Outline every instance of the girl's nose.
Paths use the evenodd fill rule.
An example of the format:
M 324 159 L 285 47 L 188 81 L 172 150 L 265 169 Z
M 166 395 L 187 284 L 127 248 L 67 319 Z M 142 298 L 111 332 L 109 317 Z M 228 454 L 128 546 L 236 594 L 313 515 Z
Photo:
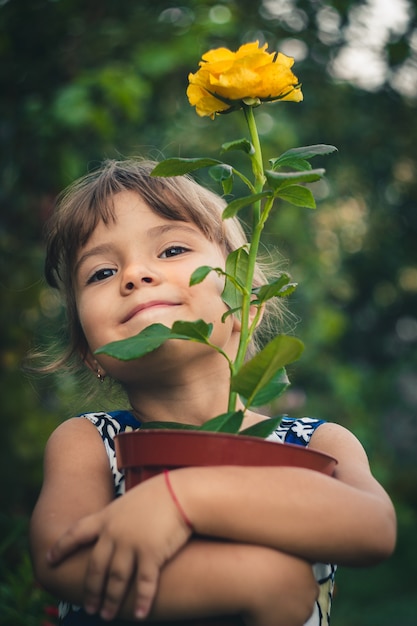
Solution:
M 157 284 L 160 279 L 157 272 L 152 270 L 148 267 L 140 267 L 137 265 L 132 265 L 127 268 L 123 274 L 121 284 L 121 288 L 124 293 L 128 293 L 136 289 L 139 289 L 145 285 L 150 285 Z
M 150 284 L 154 282 L 153 278 L 150 276 L 143 276 L 136 282 Z M 132 281 L 128 281 L 125 286 L 126 290 L 131 291 L 135 289 L 136 288 L 136 284 Z

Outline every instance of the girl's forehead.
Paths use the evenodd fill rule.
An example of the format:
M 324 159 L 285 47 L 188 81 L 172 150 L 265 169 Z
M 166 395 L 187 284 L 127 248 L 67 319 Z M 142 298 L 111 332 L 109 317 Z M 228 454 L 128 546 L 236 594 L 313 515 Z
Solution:
M 134 220 L 140 219 L 144 216 L 157 221 L 171 222 L 176 221 L 180 223 L 190 223 L 197 225 L 190 211 L 187 211 L 185 206 L 179 207 L 170 206 L 170 202 L 165 202 L 155 206 L 151 204 L 137 192 L 130 190 L 124 190 L 114 195 L 112 199 L 112 212 L 113 222 L 117 222 L 126 216 Z
M 139 193 L 132 190 L 123 190 L 114 195 L 112 199 L 113 212 L 116 219 L 120 213 L 128 211 L 138 211 L 152 213 L 156 214 L 156 212 L 145 200 Z
M 117 236 L 125 231 L 128 236 L 134 232 L 139 234 L 154 227 L 156 231 L 163 232 L 173 231 L 175 227 L 184 232 L 188 229 L 201 236 L 221 249 L 224 255 L 226 252 L 227 246 L 222 226 L 219 226 L 218 216 L 204 215 L 205 219 L 200 220 L 199 211 L 196 216 L 191 209 L 187 210 L 187 201 L 182 200 L 180 204 L 174 199 L 173 203 L 169 202 L 170 198 L 164 198 L 164 202 L 153 206 L 137 190 L 125 189 L 107 197 L 101 206 L 95 205 L 95 224 L 90 224 L 76 247 L 75 254 L 77 258 L 88 248 L 97 244 L 99 240 L 110 240 L 113 236 Z
M 132 191 L 124 191 L 115 195 L 113 199 L 111 215 L 107 216 L 101 215 L 88 237 L 78 250 L 78 255 L 84 250 L 103 240 L 109 241 L 114 238 L 121 238 L 126 237 L 126 244 L 137 236 L 144 236 L 150 239 L 159 236 L 169 234 L 180 234 L 198 236 L 214 243 L 213 239 L 198 226 L 191 218 L 183 219 L 177 215 L 167 216 L 149 205 L 139 194 Z

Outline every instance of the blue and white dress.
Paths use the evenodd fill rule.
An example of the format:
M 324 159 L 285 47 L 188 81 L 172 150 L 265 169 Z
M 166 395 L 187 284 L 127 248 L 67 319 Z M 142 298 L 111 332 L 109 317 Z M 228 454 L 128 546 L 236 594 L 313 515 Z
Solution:
M 120 433 L 135 430 L 140 427 L 140 423 L 127 409 L 108 413 L 102 412 L 84 414 L 80 416 L 89 420 L 97 429 L 104 443 L 114 481 L 115 497 L 122 495 L 125 490 L 125 482 L 123 473 L 118 470 L 115 451 L 114 437 Z M 319 596 L 316 602 L 314 612 L 304 626 L 330 626 L 330 614 L 336 565 L 317 563 L 313 565 L 313 571 L 320 588 Z M 307 447 L 314 432 L 325 421 L 312 418 L 294 418 L 284 417 L 279 426 L 268 438 L 268 440 L 283 443 L 289 443 Z M 102 620 L 96 615 L 92 616 L 85 613 L 81 607 L 62 602 L 59 607 L 60 625 L 65 626 L 103 626 L 109 623 Z M 126 626 L 133 623 L 121 620 L 116 620 L 110 623 L 116 626 Z

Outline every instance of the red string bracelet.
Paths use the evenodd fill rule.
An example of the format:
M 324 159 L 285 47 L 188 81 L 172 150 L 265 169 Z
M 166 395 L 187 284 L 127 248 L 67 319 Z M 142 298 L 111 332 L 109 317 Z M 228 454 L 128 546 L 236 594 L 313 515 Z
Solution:
M 176 495 L 171 483 L 169 476 L 169 471 L 164 469 L 164 474 L 166 485 L 171 496 L 185 524 L 189 527 L 191 531 L 195 531 L 192 524 L 181 505 Z

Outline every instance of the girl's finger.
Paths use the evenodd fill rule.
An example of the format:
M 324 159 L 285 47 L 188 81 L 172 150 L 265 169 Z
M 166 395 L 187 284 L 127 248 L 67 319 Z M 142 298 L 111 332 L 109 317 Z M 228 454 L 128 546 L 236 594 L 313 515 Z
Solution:
M 99 612 L 102 608 L 103 596 L 105 589 L 108 574 L 114 551 L 114 545 L 112 541 L 101 538 L 91 552 L 86 571 L 84 585 L 84 607 L 87 613 L 92 614 Z
M 100 612 L 101 617 L 106 620 L 111 620 L 116 616 L 125 597 L 136 568 L 136 561 L 132 550 L 118 550 L 114 555 L 107 574 L 107 583 L 102 600 L 102 606 Z
M 156 562 L 147 560 L 142 558 L 139 564 L 136 586 L 135 615 L 136 619 L 142 619 L 146 618 L 150 611 L 158 588 L 159 568 Z
M 49 563 L 56 566 L 68 556 L 79 548 L 90 544 L 97 540 L 99 533 L 99 526 L 92 519 L 87 517 L 80 520 L 68 529 L 56 542 L 48 551 L 46 557 Z

